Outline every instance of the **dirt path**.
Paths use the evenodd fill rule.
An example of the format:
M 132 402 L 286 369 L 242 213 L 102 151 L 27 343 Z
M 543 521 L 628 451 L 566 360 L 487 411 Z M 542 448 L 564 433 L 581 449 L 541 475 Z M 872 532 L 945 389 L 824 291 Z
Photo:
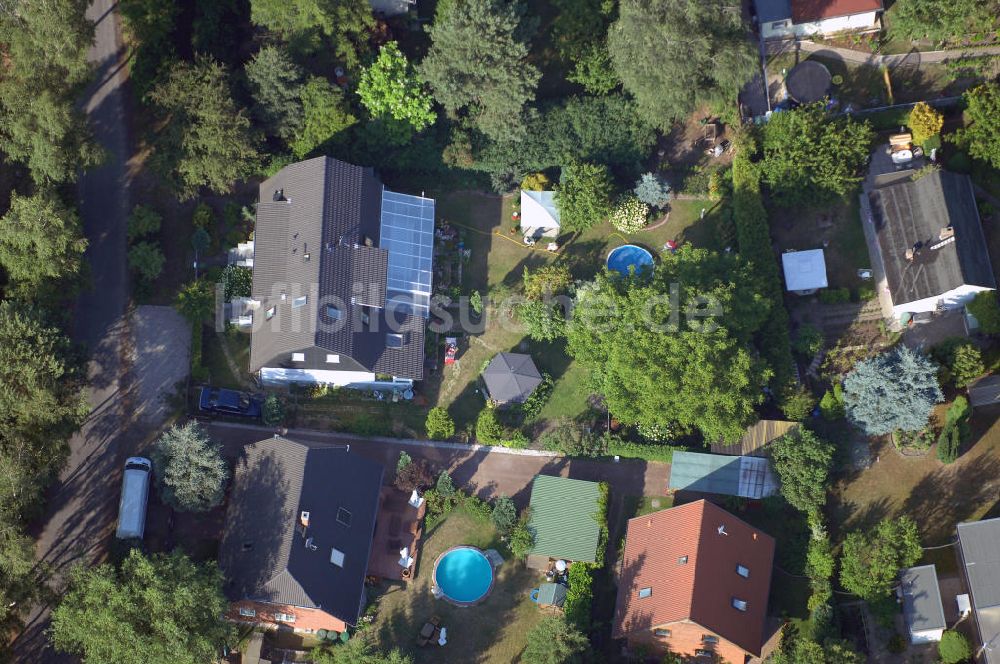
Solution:
M 915 51 L 899 54 L 875 54 L 818 43 L 806 40 L 796 42 L 786 43 L 779 46 L 779 50 L 792 51 L 797 47 L 803 51 L 810 53 L 823 51 L 835 53 L 846 61 L 858 64 L 865 64 L 878 67 L 884 65 L 892 67 L 902 64 L 918 65 L 923 64 L 940 63 L 965 57 L 995 55 L 1000 55 L 1000 46 L 982 47 L 975 47 L 964 49 L 955 49 L 939 51 Z M 769 53 L 774 53 L 773 47 L 769 47 Z

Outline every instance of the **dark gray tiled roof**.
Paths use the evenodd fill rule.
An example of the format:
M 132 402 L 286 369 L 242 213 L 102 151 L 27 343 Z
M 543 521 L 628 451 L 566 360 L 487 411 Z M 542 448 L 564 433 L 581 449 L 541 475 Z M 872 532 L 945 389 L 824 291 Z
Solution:
M 945 620 L 940 590 L 935 565 L 924 565 L 903 570 L 900 575 L 903 597 L 903 613 L 908 628 L 915 632 L 930 630 L 943 629 L 947 627 Z
M 518 353 L 500 353 L 493 358 L 484 371 L 482 376 L 490 399 L 502 403 L 519 403 L 524 402 L 541 382 L 541 376 L 530 355 Z
M 383 473 L 382 466 L 339 447 L 300 443 L 277 437 L 247 446 L 235 472 L 227 517 L 218 558 L 226 579 L 225 591 L 232 600 L 248 598 L 321 609 L 350 624 L 356 624 L 364 596 L 364 583 L 373 537 Z M 330 563 L 332 548 L 344 553 L 343 568 Z M 309 525 L 304 534 L 299 525 L 301 511 L 309 511 Z M 341 508 L 350 513 L 349 526 L 337 519 Z M 315 550 L 305 546 L 310 538 Z
M 992 288 L 996 285 L 970 181 L 967 176 L 939 171 L 911 180 L 912 171 L 905 171 L 876 179 L 876 187 L 870 195 L 873 218 L 893 304 L 899 305 L 937 296 L 962 285 L 972 285 Z M 928 248 L 938 242 L 940 230 L 948 226 L 954 228 L 954 241 L 932 250 Z M 906 259 L 906 253 L 920 241 L 924 246 L 912 261 Z
M 1000 663 L 1000 517 L 976 522 L 960 523 L 957 527 L 958 537 L 965 577 L 971 594 L 972 604 L 982 640 L 987 646 L 984 650 L 986 661 L 990 664 Z
M 261 184 L 255 239 L 252 298 L 262 304 L 255 313 L 251 344 L 250 371 L 255 372 L 266 366 L 306 369 L 330 369 L 325 356 L 330 353 L 342 356 L 336 370 L 367 371 L 418 380 L 422 378 L 425 318 L 385 311 L 387 254 L 379 245 L 382 186 L 372 171 L 323 156 L 290 165 Z M 400 330 L 408 340 L 401 349 L 386 349 L 385 334 Z M 340 312 L 336 320 L 327 315 L 327 306 L 332 304 Z M 292 362 L 292 353 L 305 353 L 305 362 Z M 296 308 L 296 298 L 306 296 L 306 305 Z M 267 313 L 273 308 L 274 315 L 268 320 Z

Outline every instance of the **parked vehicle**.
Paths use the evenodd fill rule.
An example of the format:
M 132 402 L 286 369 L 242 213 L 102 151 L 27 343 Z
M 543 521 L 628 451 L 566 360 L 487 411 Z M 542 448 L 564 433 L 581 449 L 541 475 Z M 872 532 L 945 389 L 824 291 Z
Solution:
M 143 537 L 152 464 L 149 459 L 141 457 L 131 457 L 126 460 L 119 509 L 118 527 L 115 536 L 120 539 L 139 539 Z
M 201 411 L 241 417 L 260 418 L 262 411 L 263 398 L 244 392 L 221 388 L 203 387 L 200 394 L 199 407 Z

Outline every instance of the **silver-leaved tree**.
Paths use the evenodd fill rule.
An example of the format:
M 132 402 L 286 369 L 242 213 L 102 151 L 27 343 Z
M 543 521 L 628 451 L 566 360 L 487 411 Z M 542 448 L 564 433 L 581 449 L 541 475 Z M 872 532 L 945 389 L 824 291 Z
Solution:
M 884 435 L 897 431 L 919 431 L 927 425 L 933 406 L 944 399 L 937 378 L 938 366 L 922 354 L 901 346 L 894 350 L 858 363 L 844 381 L 844 402 L 848 419 L 869 435 Z

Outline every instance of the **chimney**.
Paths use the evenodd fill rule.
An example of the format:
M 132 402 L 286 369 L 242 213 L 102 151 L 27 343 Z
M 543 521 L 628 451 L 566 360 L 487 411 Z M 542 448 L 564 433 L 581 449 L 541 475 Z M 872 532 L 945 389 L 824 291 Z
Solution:
M 308 537 L 305 542 L 305 547 L 309 550 L 314 551 L 318 549 L 317 545 L 314 542 L 314 537 Z
M 941 228 L 938 237 L 939 241 L 948 239 L 954 236 L 954 229 L 951 225 Z
M 300 515 L 300 522 L 303 527 L 308 527 L 310 518 L 310 511 L 302 511 Z

